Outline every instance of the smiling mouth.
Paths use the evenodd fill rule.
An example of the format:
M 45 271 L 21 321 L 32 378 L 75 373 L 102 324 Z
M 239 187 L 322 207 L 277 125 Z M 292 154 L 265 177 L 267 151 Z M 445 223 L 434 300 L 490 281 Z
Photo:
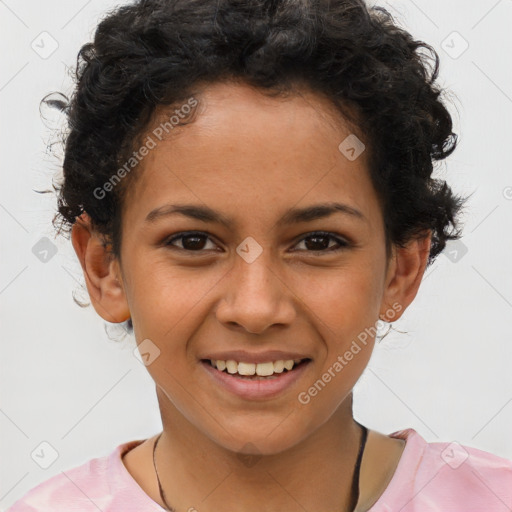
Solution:
M 267 380 L 279 378 L 279 376 L 287 374 L 308 363 L 312 359 L 306 358 L 305 359 L 283 360 L 261 363 L 253 363 L 237 362 L 233 360 L 224 361 L 220 360 L 202 359 L 201 361 L 209 365 L 218 371 L 232 376 L 238 378 L 249 380 Z

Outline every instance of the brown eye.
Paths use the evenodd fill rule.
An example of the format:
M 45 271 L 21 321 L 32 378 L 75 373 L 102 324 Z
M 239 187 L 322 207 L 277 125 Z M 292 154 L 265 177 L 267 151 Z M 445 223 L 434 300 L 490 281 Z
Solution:
M 190 232 L 188 233 L 181 233 L 177 236 L 170 239 L 164 244 L 167 246 L 171 246 L 181 250 L 192 252 L 196 252 L 209 249 L 205 248 L 206 242 L 210 237 L 206 233 L 196 232 Z M 182 247 L 177 246 L 173 243 L 178 240 L 181 240 Z
M 310 234 L 302 239 L 299 243 L 305 242 L 306 252 L 331 252 L 343 249 L 349 246 L 349 243 L 344 240 L 325 232 L 316 232 Z M 334 241 L 334 247 L 330 245 L 331 241 Z

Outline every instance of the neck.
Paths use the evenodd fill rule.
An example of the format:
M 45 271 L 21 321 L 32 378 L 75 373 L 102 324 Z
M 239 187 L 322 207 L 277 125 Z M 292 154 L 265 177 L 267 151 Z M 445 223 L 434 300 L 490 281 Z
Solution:
M 256 504 L 261 511 L 272 512 L 286 510 L 290 512 L 317 511 L 352 512 L 352 481 L 361 438 L 361 429 L 352 417 L 352 392 L 329 420 L 306 439 L 294 446 L 277 454 L 241 456 L 217 444 L 194 427 L 166 398 L 157 391 L 164 429 L 157 446 L 156 456 L 158 475 L 167 503 L 177 511 L 196 509 L 201 512 L 215 512 L 233 510 L 240 512 L 253 512 Z

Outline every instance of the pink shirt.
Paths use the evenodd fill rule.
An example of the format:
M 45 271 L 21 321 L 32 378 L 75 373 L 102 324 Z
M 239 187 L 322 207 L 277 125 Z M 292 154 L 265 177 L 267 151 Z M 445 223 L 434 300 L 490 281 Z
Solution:
M 389 436 L 406 440 L 406 445 L 393 477 L 388 487 L 368 512 L 512 512 L 512 461 L 481 450 L 452 443 L 436 442 L 428 443 L 412 428 L 391 433 Z M 163 512 L 164 510 L 145 493 L 128 472 L 120 458 L 123 453 L 143 442 L 143 440 L 135 440 L 120 445 L 108 455 L 90 460 L 86 463 L 56 475 L 36 486 L 6 512 Z

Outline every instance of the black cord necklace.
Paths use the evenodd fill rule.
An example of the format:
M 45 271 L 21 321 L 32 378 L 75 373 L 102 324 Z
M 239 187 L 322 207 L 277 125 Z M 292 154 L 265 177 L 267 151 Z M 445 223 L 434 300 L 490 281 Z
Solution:
M 359 485 L 360 467 L 363 454 L 366 443 L 368 433 L 368 429 L 364 426 L 356 422 L 361 427 L 362 431 L 361 441 L 354 471 L 351 492 L 352 497 L 351 510 L 354 512 L 359 498 Z M 169 512 L 176 512 L 176 510 L 167 503 L 163 489 L 161 484 L 156 466 L 155 454 L 158 442 L 163 432 L 161 432 L 155 441 L 153 449 L 153 460 L 155 472 L 159 487 L 160 497 Z

